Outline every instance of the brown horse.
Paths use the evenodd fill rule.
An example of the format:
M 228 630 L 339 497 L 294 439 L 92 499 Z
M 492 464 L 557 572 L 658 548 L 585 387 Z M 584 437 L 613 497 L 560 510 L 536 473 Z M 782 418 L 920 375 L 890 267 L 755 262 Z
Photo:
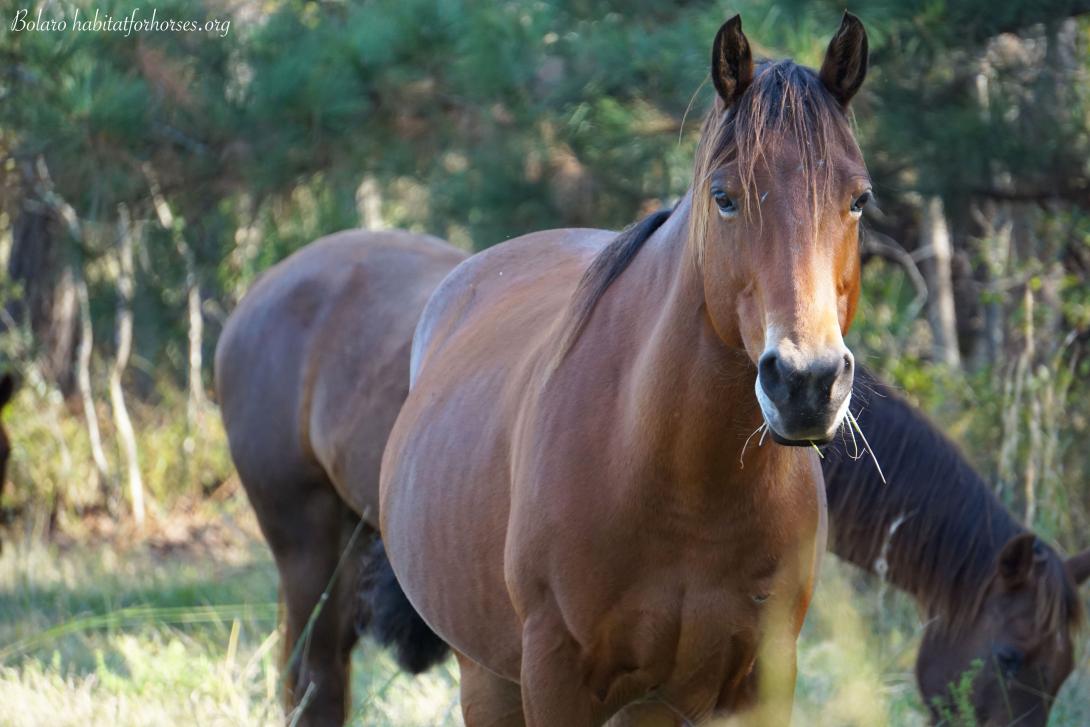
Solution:
M 1075 585 L 1090 579 L 1090 549 L 1065 561 L 1055 550 L 1017 524 L 951 442 L 894 393 L 861 370 L 857 374 L 855 401 L 866 401 L 859 421 L 881 458 L 888 485 L 867 462 L 852 462 L 843 446 L 830 447 L 823 462 L 831 520 L 831 549 L 839 556 L 867 570 L 882 572 L 894 585 L 914 595 L 929 620 L 916 663 L 918 685 L 936 721 L 957 713 L 950 688 L 979 661 L 969 697 L 980 725 L 1045 725 L 1054 697 L 1074 667 L 1072 637 L 1083 615 Z
M 234 462 L 280 572 L 285 637 L 285 672 L 285 696 L 289 708 L 307 700 L 301 724 L 340 724 L 346 716 L 348 665 L 360 621 L 358 564 L 377 525 L 378 468 L 383 446 L 407 391 L 411 333 L 427 298 L 442 278 L 466 255 L 431 237 L 398 232 L 371 233 L 352 231 L 330 236 L 304 248 L 265 273 L 231 316 L 218 342 L 215 365 L 218 396 Z M 329 593 L 302 646 L 298 640 L 327 587 Z M 333 579 L 344 550 L 351 562 Z
M 467 725 L 596 725 L 635 700 L 653 699 L 667 715 L 699 721 L 715 715 L 743 715 L 766 724 L 789 720 L 794 684 L 795 642 L 809 603 L 825 534 L 824 487 L 812 443 L 829 441 L 841 424 L 851 391 L 853 361 L 841 338 L 852 320 L 859 291 L 858 221 L 871 186 L 844 109 L 866 73 L 866 37 L 860 21 L 847 14 L 818 73 L 786 61 L 754 65 L 737 16 L 722 26 L 713 45 L 712 77 L 719 97 L 702 130 L 691 189 L 672 212 L 653 215 L 620 236 L 601 230 L 569 229 L 536 233 L 500 244 L 465 261 L 444 280 L 426 307 L 414 336 L 410 393 L 387 442 L 380 476 L 382 537 L 394 570 L 412 605 L 460 657 L 463 714 Z M 747 435 L 763 423 L 781 445 L 754 450 L 742 471 L 737 463 Z

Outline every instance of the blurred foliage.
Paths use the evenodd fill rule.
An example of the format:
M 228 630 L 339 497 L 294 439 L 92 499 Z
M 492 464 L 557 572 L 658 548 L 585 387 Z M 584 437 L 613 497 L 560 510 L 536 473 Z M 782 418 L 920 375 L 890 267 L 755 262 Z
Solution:
M 818 64 L 844 6 L 830 0 L 741 0 L 733 4 L 597 0 L 515 0 L 493 3 L 438 0 L 164 2 L 155 5 L 159 18 L 231 20 L 229 33 L 14 32 L 0 27 L 0 248 L 11 264 L 33 243 L 21 222 L 43 209 L 38 161 L 83 225 L 83 240 L 73 240 L 52 207 L 47 237 L 61 249 L 49 265 L 76 268 L 89 285 L 95 340 L 91 382 L 106 422 L 105 374 L 113 355 L 116 270 L 113 253 L 119 204 L 143 223 L 137 254 L 135 358 L 128 373 L 149 488 L 156 499 L 213 488 L 230 470 L 209 410 L 196 434 L 181 424 L 187 363 L 186 266 L 173 234 L 157 225 L 148 178 L 156 178 L 192 257 L 207 326 L 203 348 L 208 362 L 221 323 L 259 271 L 322 234 L 366 223 L 428 231 L 475 250 L 534 229 L 568 225 L 621 227 L 650 209 L 669 204 L 686 190 L 699 122 L 713 95 L 706 79 L 710 41 L 725 16 L 739 11 L 758 54 Z M 869 27 L 872 73 L 853 110 L 880 204 L 869 225 L 920 259 L 920 200 L 934 194 L 945 200 L 953 242 L 963 367 L 952 371 L 934 363 L 930 330 L 911 280 L 896 263 L 866 250 L 865 298 L 852 343 L 864 360 L 900 386 L 961 442 L 1011 506 L 1029 513 L 1024 473 L 1036 472 L 1034 523 L 1072 547 L 1090 524 L 1090 462 L 1079 443 L 1087 435 L 1090 365 L 1084 352 L 1090 320 L 1089 25 L 1077 0 L 996 3 L 979 0 L 872 0 L 851 6 Z M 93 470 L 76 402 L 59 399 L 49 375 L 30 372 L 42 354 L 41 330 L 20 319 L 4 325 L 3 352 L 29 384 L 8 419 L 18 444 L 7 501 L 82 502 Z M 69 17 L 75 9 L 124 17 L 139 5 L 133 1 L 43 3 L 45 17 Z M 6 301 L 32 300 L 35 286 L 57 284 L 44 275 L 2 282 Z

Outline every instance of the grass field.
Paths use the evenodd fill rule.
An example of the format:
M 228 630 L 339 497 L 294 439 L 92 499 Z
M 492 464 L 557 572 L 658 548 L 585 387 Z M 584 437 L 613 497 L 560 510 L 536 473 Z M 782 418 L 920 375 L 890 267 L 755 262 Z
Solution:
M 5 544 L 0 563 L 0 725 L 261 725 L 282 723 L 277 687 L 276 576 L 268 553 L 239 507 L 237 519 L 222 513 L 228 536 L 194 538 L 195 542 L 107 547 Z M 830 558 L 825 563 L 820 586 L 800 644 L 795 724 L 833 727 L 926 724 L 910 673 L 919 627 L 912 605 L 899 594 L 883 590 Z M 460 725 L 456 669 L 450 663 L 419 679 L 398 674 L 391 659 L 367 642 L 355 654 L 353 725 Z M 1090 725 L 1090 676 L 1086 644 L 1082 645 L 1078 671 L 1065 686 L 1051 724 L 1071 727 Z

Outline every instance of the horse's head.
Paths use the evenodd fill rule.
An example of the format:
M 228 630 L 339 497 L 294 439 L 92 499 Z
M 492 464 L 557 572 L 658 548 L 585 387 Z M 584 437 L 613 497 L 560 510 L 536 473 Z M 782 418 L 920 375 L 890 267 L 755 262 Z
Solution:
M 859 220 L 871 196 L 869 177 L 849 123 L 846 107 L 863 82 L 867 63 L 867 37 L 860 20 L 848 13 L 830 44 L 819 72 L 785 61 L 754 64 L 738 16 L 726 22 L 718 32 L 713 47 L 712 77 L 719 97 L 705 124 L 698 152 L 693 188 L 693 234 L 702 271 L 708 315 L 717 333 L 728 345 L 742 345 L 757 369 L 755 388 L 760 408 L 774 438 L 785 445 L 828 442 L 839 427 L 849 404 L 855 362 L 843 339 L 853 317 L 860 289 Z
M 10 453 L 10 443 L 2 424 L 0 424 L 0 487 L 2 487 L 5 477 L 7 463 Z M 14 392 L 14 380 L 11 374 L 4 374 L 0 379 L 0 413 L 10 400 Z
M 1083 617 L 1075 586 L 1090 578 L 1090 549 L 1065 562 L 1055 551 L 1028 532 L 1014 537 L 1006 544 L 996 562 L 994 573 L 972 605 L 972 618 L 956 626 L 937 620 L 927 627 L 916 664 L 918 684 L 936 722 L 957 721 L 969 707 L 979 725 L 1045 725 L 1054 697 L 1074 667 L 1072 635 Z

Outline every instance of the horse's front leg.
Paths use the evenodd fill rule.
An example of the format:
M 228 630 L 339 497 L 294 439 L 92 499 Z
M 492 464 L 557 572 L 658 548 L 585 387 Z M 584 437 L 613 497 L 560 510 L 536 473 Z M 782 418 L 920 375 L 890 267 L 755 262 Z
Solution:
M 760 653 L 752 671 L 743 679 L 721 693 L 717 706 L 717 713 L 724 727 L 777 727 L 790 724 L 794 700 L 794 693 L 797 670 L 796 636 L 791 629 L 781 629 L 778 633 L 774 631 L 766 635 L 760 646 Z
M 497 675 L 460 653 L 456 653 L 460 668 L 461 706 L 466 727 L 525 727 L 520 689 L 518 684 L 507 680 Z
M 601 723 L 600 705 L 583 680 L 579 646 L 568 632 L 560 615 L 554 608 L 532 613 L 524 622 L 521 679 L 522 698 L 527 727 L 592 727 Z

